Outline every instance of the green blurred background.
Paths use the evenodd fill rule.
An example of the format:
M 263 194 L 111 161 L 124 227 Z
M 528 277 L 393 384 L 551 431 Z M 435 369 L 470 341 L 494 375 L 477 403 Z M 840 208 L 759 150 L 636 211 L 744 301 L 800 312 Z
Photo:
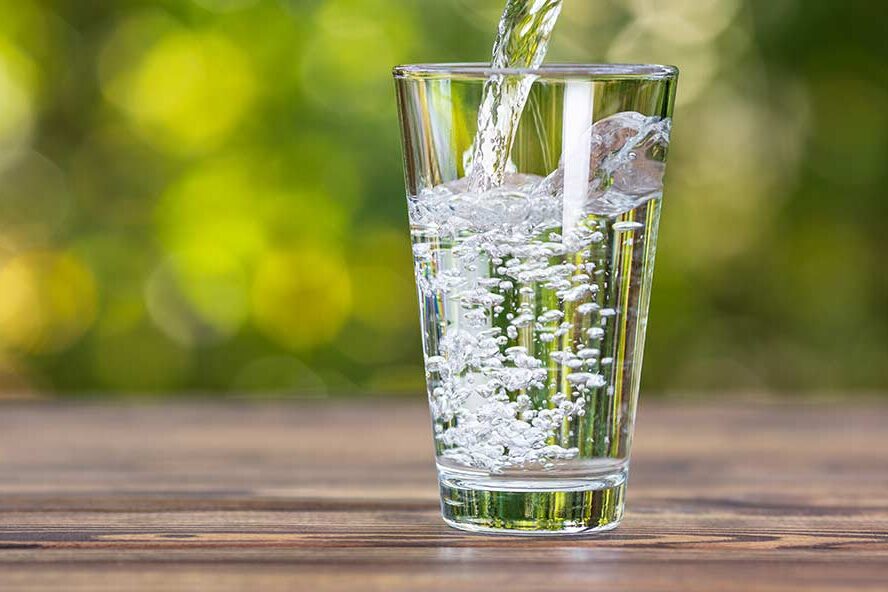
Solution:
M 399 62 L 486 60 L 503 0 L 0 0 L 0 396 L 145 396 L 237 392 L 259 397 L 422 392 L 420 345 L 390 67 Z M 888 233 L 885 225 L 888 175 L 888 57 L 884 26 L 888 12 L 882 2 L 818 0 L 567 0 L 550 55 L 551 61 L 671 62 L 682 69 L 644 375 L 646 393 L 743 392 L 812 393 L 877 391 L 888 387 Z

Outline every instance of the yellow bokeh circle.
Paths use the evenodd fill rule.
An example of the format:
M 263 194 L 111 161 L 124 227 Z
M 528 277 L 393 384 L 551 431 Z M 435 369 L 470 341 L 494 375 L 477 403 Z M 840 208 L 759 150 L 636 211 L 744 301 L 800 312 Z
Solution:
M 288 348 L 299 350 L 330 342 L 336 337 L 349 315 L 352 307 L 352 287 L 348 272 L 342 259 L 335 254 L 312 249 L 269 252 L 261 261 L 256 272 L 252 292 L 252 306 L 256 326 L 271 339 Z
M 160 240 L 167 252 L 176 254 L 189 269 L 202 269 L 205 273 L 227 274 L 253 262 L 266 248 L 266 230 L 257 212 L 257 194 L 262 192 L 251 164 L 244 159 L 228 158 L 206 162 L 188 173 L 166 191 L 156 206 L 156 219 Z
M 195 31 L 176 26 L 154 17 L 124 23 L 111 38 L 103 52 L 100 67 L 100 76 L 106 97 L 127 113 L 142 136 L 157 147 L 175 154 L 193 154 L 214 148 L 231 133 L 247 111 L 256 93 L 256 80 L 247 54 L 224 35 L 209 31 Z
M 93 275 L 85 265 L 71 254 L 61 252 L 41 251 L 25 253 L 5 262 L 0 271 L 0 339 L 5 345 L 28 353 L 41 354 L 57 352 L 65 349 L 74 343 L 88 330 L 95 320 L 97 307 L 97 290 Z

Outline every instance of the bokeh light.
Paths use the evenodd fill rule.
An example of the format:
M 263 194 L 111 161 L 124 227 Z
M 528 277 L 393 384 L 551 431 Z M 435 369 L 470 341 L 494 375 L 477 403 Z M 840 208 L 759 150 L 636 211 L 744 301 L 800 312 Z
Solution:
M 740 0 L 628 0 L 629 7 L 638 24 L 651 34 L 681 45 L 699 45 L 711 41 L 725 30 L 738 13 L 740 6 Z
M 310 249 L 282 252 L 269 252 L 264 256 L 257 269 L 252 292 L 253 313 L 258 327 L 264 334 L 285 347 L 297 350 L 303 350 L 332 341 L 336 337 L 350 313 L 352 304 L 352 285 L 343 261 L 333 252 Z
M 390 67 L 399 62 L 487 60 L 503 0 L 182 0 L 79 3 L 0 0 L 0 397 L 39 392 L 129 394 L 219 391 L 298 397 L 360 391 L 421 393 L 422 359 Z M 884 74 L 883 22 L 838 10 L 826 0 L 604 0 L 566 3 L 550 51 L 550 61 L 675 63 L 681 70 L 644 371 L 645 391 L 884 389 L 888 382 L 888 278 L 879 257 L 888 247 L 885 229 L 888 139 L 888 79 Z
M 251 263 L 264 251 L 267 245 L 267 234 L 257 210 L 257 195 L 261 190 L 258 177 L 244 159 L 233 158 L 209 162 L 190 172 L 170 186 L 156 206 L 156 217 L 159 237 L 168 252 L 184 258 L 189 269 L 225 273 Z
M 147 307 L 152 320 L 166 335 L 184 346 L 193 346 L 215 343 L 229 338 L 241 327 L 248 315 L 248 289 L 246 277 L 236 270 L 222 271 L 194 267 L 172 258 L 159 265 L 146 282 L 146 297 Z
M 186 154 L 203 151 L 218 145 L 236 126 L 249 108 L 257 91 L 257 85 L 246 53 L 223 35 L 209 31 L 194 31 L 176 27 L 161 15 L 150 15 L 124 23 L 114 34 L 104 49 L 101 72 L 107 97 L 128 113 L 137 129 L 151 142 L 170 152 Z M 169 29 L 154 39 L 161 29 Z
M 21 151 L 26 147 L 29 141 L 34 123 L 33 96 L 33 88 L 34 66 L 26 55 L 0 37 L 0 107 L 0 167 L 0 171 Z
M 679 43 L 652 33 L 638 22 L 634 20 L 624 28 L 613 41 L 607 53 L 607 61 L 618 63 L 664 63 L 681 65 L 681 76 L 682 92 L 677 95 L 676 101 L 678 105 L 690 104 L 701 96 L 714 79 L 721 64 L 721 59 L 714 47 L 707 44 L 696 45 Z
M 391 106 L 390 81 L 377 73 L 388 71 L 412 45 L 414 30 L 409 19 L 408 7 L 402 4 L 398 10 L 393 10 L 388 0 L 329 0 L 319 5 L 307 44 L 302 56 L 303 88 L 309 98 L 319 107 L 337 111 L 355 112 L 366 115 L 378 114 Z M 386 14 L 386 19 L 380 19 L 379 14 Z
M 61 252 L 37 251 L 16 256 L 5 262 L 0 271 L 0 340 L 5 346 L 33 354 L 46 354 L 64 350 L 80 338 L 94 322 L 97 305 L 97 289 L 91 272 L 73 255 Z

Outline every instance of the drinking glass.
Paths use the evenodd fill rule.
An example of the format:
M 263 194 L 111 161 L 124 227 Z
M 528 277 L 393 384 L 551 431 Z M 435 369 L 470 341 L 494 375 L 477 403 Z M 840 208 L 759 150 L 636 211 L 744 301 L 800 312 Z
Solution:
M 451 526 L 471 531 L 524 534 L 573 533 L 616 528 L 623 515 L 665 169 L 678 72 L 674 67 L 654 65 L 552 65 L 530 70 L 502 70 L 479 64 L 405 65 L 394 69 L 402 136 L 408 206 L 443 517 Z M 515 104 L 514 139 L 504 141 L 505 180 L 492 185 L 473 181 L 474 161 L 477 141 L 490 141 L 491 134 L 478 134 L 479 111 L 490 88 L 512 90 L 493 112 L 501 125 Z

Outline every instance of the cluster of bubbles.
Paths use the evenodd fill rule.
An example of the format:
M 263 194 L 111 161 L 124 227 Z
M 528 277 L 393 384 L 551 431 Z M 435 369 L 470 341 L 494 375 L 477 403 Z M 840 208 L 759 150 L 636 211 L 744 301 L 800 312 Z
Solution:
M 589 184 L 579 223 L 571 228 L 564 227 L 564 173 L 560 168 L 547 177 L 507 173 L 504 185 L 474 193 L 465 179 L 429 189 L 409 201 L 417 282 L 421 300 L 429 393 L 442 462 L 495 472 L 511 467 L 540 466 L 547 469 L 576 458 L 580 452 L 573 439 L 592 392 L 614 395 L 606 377 L 613 360 L 604 350 L 618 312 L 607 306 L 605 293 L 612 278 L 610 237 L 614 233 L 633 232 L 643 224 L 618 217 L 661 195 L 665 152 L 669 141 L 670 121 L 630 112 L 604 118 L 592 125 Z

